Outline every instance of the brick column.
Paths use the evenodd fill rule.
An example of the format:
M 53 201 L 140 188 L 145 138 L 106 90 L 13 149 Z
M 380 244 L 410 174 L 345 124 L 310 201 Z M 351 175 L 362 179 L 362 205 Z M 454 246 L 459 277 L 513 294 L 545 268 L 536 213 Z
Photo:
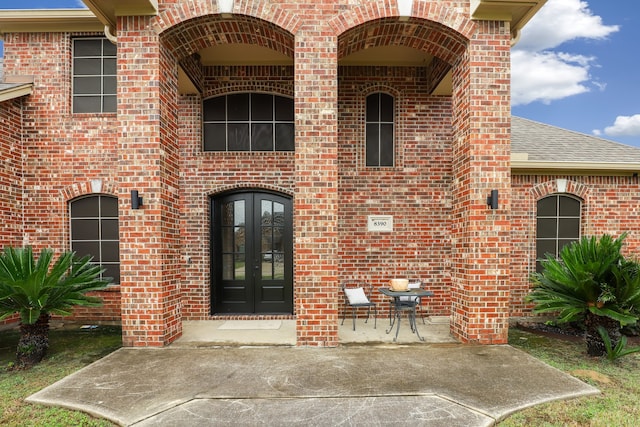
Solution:
M 172 59 L 168 57 L 146 17 L 120 18 L 118 29 L 118 173 L 120 189 L 120 247 L 123 342 L 124 346 L 162 346 L 171 342 L 181 334 L 181 323 L 179 297 L 179 276 L 178 169 L 176 102 L 177 71 Z M 143 206 L 137 210 L 131 208 L 130 193 L 135 188 L 143 199 Z
M 337 253 L 338 186 L 337 149 L 337 38 L 321 32 L 317 27 L 303 27 L 295 37 L 295 101 L 296 123 L 296 194 L 294 202 L 295 248 L 295 297 L 297 344 L 309 346 L 336 346 L 338 342 L 337 276 L 338 272 Z
M 508 23 L 492 22 L 478 22 L 478 31 L 471 41 L 467 53 L 454 68 L 453 118 L 454 122 L 452 203 L 452 333 L 462 341 L 489 344 L 506 343 L 508 330 L 510 258 L 511 249 L 510 224 L 510 40 Z M 499 209 L 493 210 L 487 205 L 487 198 L 493 188 L 499 190 Z

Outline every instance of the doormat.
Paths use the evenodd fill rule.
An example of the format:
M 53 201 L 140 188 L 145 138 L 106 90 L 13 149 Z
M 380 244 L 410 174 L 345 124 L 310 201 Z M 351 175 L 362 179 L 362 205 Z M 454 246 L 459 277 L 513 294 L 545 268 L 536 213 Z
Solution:
M 230 321 L 225 321 L 222 325 L 217 328 L 220 330 L 275 330 L 280 329 L 282 322 L 281 320 L 228 320 Z

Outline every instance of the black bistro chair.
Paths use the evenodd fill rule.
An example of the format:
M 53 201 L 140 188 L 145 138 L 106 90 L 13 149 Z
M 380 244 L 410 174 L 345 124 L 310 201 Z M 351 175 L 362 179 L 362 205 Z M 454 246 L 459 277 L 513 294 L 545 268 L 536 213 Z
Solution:
M 371 301 L 373 286 L 361 281 L 347 281 L 342 284 L 342 287 L 345 300 L 345 307 L 343 311 L 342 325 L 346 317 L 347 307 L 351 307 L 353 320 L 353 329 L 355 332 L 356 326 L 356 310 L 359 308 L 367 308 L 367 318 L 364 323 L 367 323 L 371 313 L 372 308 L 374 312 L 374 330 L 377 326 L 377 309 L 376 304 Z
M 399 297 L 400 301 L 405 302 L 410 304 L 413 303 L 413 307 L 416 312 L 415 315 L 419 311 L 424 325 L 425 323 L 425 316 L 424 311 L 422 305 L 422 298 L 417 296 L 403 296 Z M 421 280 L 410 280 L 408 287 L 409 290 L 422 288 L 423 284 Z
M 394 300 L 389 301 L 389 323 L 392 325 L 396 316 L 398 315 L 397 311 L 413 312 L 414 317 L 417 317 L 418 310 L 425 325 L 425 316 L 422 305 L 422 297 L 416 296 L 401 296 Z M 423 284 L 421 280 L 410 280 L 408 284 L 408 290 L 422 288 Z

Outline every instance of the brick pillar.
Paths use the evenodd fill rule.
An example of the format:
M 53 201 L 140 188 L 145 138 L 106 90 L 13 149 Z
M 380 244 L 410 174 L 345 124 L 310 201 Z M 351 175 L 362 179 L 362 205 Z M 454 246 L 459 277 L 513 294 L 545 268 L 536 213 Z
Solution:
M 296 194 L 294 202 L 295 248 L 295 296 L 297 344 L 308 346 L 336 346 L 338 342 L 338 303 L 337 222 L 338 216 L 337 121 L 337 38 L 323 33 L 315 27 L 304 27 L 296 34 L 295 57 L 296 166 Z
M 486 344 L 507 343 L 509 304 L 509 288 L 511 241 L 510 234 L 510 40 L 508 23 L 492 22 L 478 22 L 478 31 L 470 42 L 467 53 L 454 68 L 453 118 L 454 123 L 453 160 L 454 179 L 452 186 L 453 205 L 452 216 L 452 333 L 462 341 Z M 493 210 L 487 205 L 487 198 L 493 188 L 499 190 L 499 209 Z
M 124 346 L 164 346 L 181 335 L 181 322 L 179 298 L 179 272 L 178 169 L 176 99 L 177 71 L 172 59 L 168 57 L 146 17 L 120 17 L 118 29 L 118 135 L 120 202 L 120 247 L 123 342 Z M 130 193 L 135 188 L 143 199 L 143 206 L 137 210 L 131 208 Z

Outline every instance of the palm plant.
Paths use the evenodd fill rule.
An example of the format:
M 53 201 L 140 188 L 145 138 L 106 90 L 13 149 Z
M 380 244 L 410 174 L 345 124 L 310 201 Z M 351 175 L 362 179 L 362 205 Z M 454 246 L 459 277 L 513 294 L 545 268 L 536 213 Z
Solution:
M 599 240 L 595 237 L 586 237 L 562 248 L 559 259 L 550 255 L 542 262 L 543 270 L 532 275 L 533 289 L 526 300 L 535 304 L 534 313 L 557 313 L 559 323 L 576 321 L 583 322 L 586 330 L 585 336 L 588 354 L 592 356 L 601 356 L 605 354 L 606 348 L 598 329 L 603 326 L 615 348 L 621 337 L 621 326 L 633 324 L 638 320 L 640 304 L 640 266 L 635 262 L 625 259 L 621 251 L 626 232 L 616 239 L 604 234 Z
M 89 296 L 85 293 L 105 288 L 112 280 L 99 278 L 103 270 L 100 266 L 90 263 L 92 257 L 77 258 L 74 252 L 64 252 L 52 266 L 53 250 L 43 248 L 36 262 L 31 247 L 19 248 L 6 247 L 0 255 L 0 321 L 16 313 L 20 314 L 20 337 L 16 354 L 18 367 L 27 367 L 40 362 L 45 355 L 48 348 L 49 319 L 51 314 L 70 315 L 73 307 L 78 305 L 87 306 L 95 306 L 101 303 L 100 298 Z

